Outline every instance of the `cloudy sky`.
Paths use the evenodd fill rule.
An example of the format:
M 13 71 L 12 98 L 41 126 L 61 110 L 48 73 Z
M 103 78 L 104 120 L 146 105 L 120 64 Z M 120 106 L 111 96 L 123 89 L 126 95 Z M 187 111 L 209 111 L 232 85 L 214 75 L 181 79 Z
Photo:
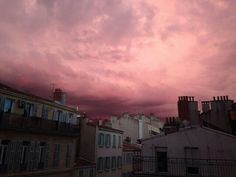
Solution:
M 230 0 L 87 0 L 0 0 L 0 82 L 16 87 L 22 90 L 48 98 L 53 83 L 68 93 L 68 104 L 78 105 L 81 110 L 85 110 L 92 116 L 104 116 L 126 112 L 134 113 L 141 112 L 148 113 L 153 112 L 161 116 L 173 116 L 177 114 L 176 102 L 179 95 L 194 95 L 197 100 L 206 100 L 218 95 L 229 95 L 231 99 L 236 99 L 236 0 Z

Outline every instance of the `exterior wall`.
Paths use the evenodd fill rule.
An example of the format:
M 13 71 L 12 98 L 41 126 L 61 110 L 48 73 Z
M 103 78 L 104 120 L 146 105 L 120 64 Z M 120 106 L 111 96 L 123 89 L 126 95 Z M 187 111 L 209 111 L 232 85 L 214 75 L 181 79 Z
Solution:
M 127 114 L 124 115 L 124 116 L 118 119 L 118 118 L 113 116 L 111 119 L 112 127 L 112 128 L 116 129 L 121 130 L 124 132 L 123 137 L 124 140 L 126 137 L 130 137 L 132 143 L 136 143 L 137 139 L 139 139 L 139 124 L 138 120 L 131 117 Z
M 94 167 L 83 167 L 75 169 L 73 173 L 73 177 L 82 177 L 80 176 L 87 177 L 95 177 L 96 175 L 96 168 Z
M 90 126 L 88 125 L 84 122 L 82 122 L 81 127 L 80 144 L 80 156 L 83 158 L 88 160 L 88 161 L 96 163 L 96 131 L 96 127 L 94 126 Z
M 61 172 L 60 175 L 55 175 L 61 177 L 65 173 L 68 177 L 68 173 L 72 172 L 67 170 L 69 169 L 69 170 L 74 166 L 76 150 L 77 150 L 77 144 L 78 138 L 74 137 L 52 136 L 40 134 L 26 133 L 20 132 L 6 131 L 0 133 L 0 145 L 3 140 L 10 140 L 10 142 L 16 142 L 16 140 L 19 144 L 17 149 L 16 149 L 18 153 L 22 154 L 23 141 L 25 142 L 38 143 L 43 142 L 47 143 L 48 160 L 47 163 L 46 170 L 44 169 L 38 169 L 38 168 L 31 170 L 25 170 L 21 172 L 8 170 L 7 173 L 8 175 L 12 173 L 13 174 L 17 176 L 23 175 L 22 174 L 26 175 L 26 172 L 29 177 L 32 172 L 33 176 L 39 173 L 39 175 L 46 176 L 53 176 L 56 172 L 58 170 L 63 170 L 68 171 L 66 172 Z M 60 145 L 59 160 L 59 164 L 57 168 L 53 167 L 53 160 L 55 151 L 54 147 L 55 143 Z M 67 147 L 68 143 L 72 145 L 71 158 L 70 163 L 68 166 L 66 165 Z M 35 160 L 38 160 L 39 156 L 35 159 L 31 159 L 33 160 L 32 162 L 26 160 L 27 167 L 30 163 L 35 163 Z M 14 156 L 14 160 L 20 162 L 21 157 L 18 158 L 15 154 Z M 29 148 L 26 152 L 26 153 L 30 153 Z M 7 165 L 10 165 L 9 161 Z M 14 153 L 14 151 L 11 152 Z M 49 171 L 52 170 L 51 172 Z
M 11 112 L 10 113 L 24 116 L 24 115 L 26 104 L 32 104 L 32 115 L 29 117 L 37 117 L 42 118 L 43 116 L 43 109 L 47 109 L 48 114 L 46 118 L 46 119 L 53 120 L 57 120 L 57 116 L 59 120 L 59 121 L 69 123 L 75 124 L 77 121 L 77 113 L 76 109 L 71 107 L 65 106 L 61 104 L 55 103 L 52 101 L 48 100 L 35 96 L 30 96 L 22 93 L 22 94 L 8 90 L 5 90 L 0 87 L 0 110 L 4 111 L 4 103 L 6 99 L 9 99 L 13 101 L 12 104 Z M 63 115 L 59 116 L 57 115 L 57 111 L 61 111 Z M 19 103 L 22 103 L 22 106 L 19 106 Z
M 133 160 L 134 152 L 132 151 L 125 151 L 123 152 L 123 156 L 122 171 L 122 175 L 123 177 L 127 176 L 128 177 L 131 173 L 133 169 L 133 163 L 132 158 Z
M 99 130 L 98 128 L 97 133 L 97 139 L 96 143 L 97 147 L 96 149 L 97 167 L 97 177 L 121 177 L 122 173 L 122 168 L 118 168 L 118 158 L 119 156 L 121 161 L 122 159 L 122 134 L 120 133 L 109 131 L 103 130 Z M 98 145 L 99 134 L 101 133 L 104 134 L 104 139 L 106 135 L 110 135 L 111 139 L 110 144 L 110 146 L 105 146 L 107 145 L 102 146 Z M 106 164 L 104 162 L 106 157 L 110 157 L 110 169 L 106 169 L 104 165 Z M 99 166 L 98 161 L 99 157 L 103 159 L 103 170 L 99 170 L 98 167 Z M 111 167 L 112 159 L 112 157 L 116 157 L 116 166 L 113 170 Z M 114 138 L 113 140 L 113 135 L 117 136 L 116 137 L 116 145 L 114 148 L 113 145 Z M 121 139 L 120 143 L 120 146 L 118 146 L 118 145 L 119 135 Z M 105 143 L 105 138 L 104 141 Z
M 68 177 L 72 176 L 73 167 L 76 160 L 76 156 L 78 147 L 77 147 L 79 135 L 77 120 L 77 110 L 74 108 L 59 104 L 49 100 L 21 92 L 0 84 L 0 153 L 2 156 L 0 166 L 0 176 L 34 176 L 51 177 L 55 176 L 60 177 Z M 62 112 L 61 116 L 58 116 L 57 111 L 61 111 Z M 31 104 L 30 111 L 26 112 Z M 47 113 L 45 113 L 45 108 L 47 108 Z
M 222 133 L 208 128 L 196 127 L 192 127 L 192 128 L 181 130 L 177 132 L 170 134 L 164 135 L 160 135 L 149 139 L 143 140 L 142 144 L 143 154 L 145 156 L 151 156 L 155 157 L 155 153 L 158 148 L 162 148 L 166 149 L 168 158 L 185 158 L 185 154 L 184 147 L 195 147 L 199 148 L 199 158 L 206 159 L 236 159 L 236 137 L 231 135 Z
M 140 114 L 132 116 L 127 113 L 122 116 L 123 117 L 117 118 L 116 116 L 112 116 L 111 119 L 111 124 L 112 128 L 116 129 L 121 130 L 124 132 L 123 136 L 123 140 L 127 138 L 125 137 L 130 137 L 131 139 L 131 143 L 136 143 L 138 139 L 147 138 L 153 136 L 150 133 L 152 129 L 156 134 L 160 133 L 160 128 L 162 128 L 164 124 L 158 118 L 153 115 L 150 117 Z

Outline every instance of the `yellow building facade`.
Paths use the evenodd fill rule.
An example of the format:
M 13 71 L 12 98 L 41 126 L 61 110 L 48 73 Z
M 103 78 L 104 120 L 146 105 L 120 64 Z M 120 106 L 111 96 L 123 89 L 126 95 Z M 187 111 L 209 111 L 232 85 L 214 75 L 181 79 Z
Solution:
M 74 167 L 78 158 L 79 128 L 77 118 L 78 112 L 76 108 L 64 105 L 60 102 L 46 99 L 30 94 L 19 91 L 2 84 L 0 84 L 0 177 L 21 177 L 25 176 L 54 177 L 72 177 L 73 175 Z

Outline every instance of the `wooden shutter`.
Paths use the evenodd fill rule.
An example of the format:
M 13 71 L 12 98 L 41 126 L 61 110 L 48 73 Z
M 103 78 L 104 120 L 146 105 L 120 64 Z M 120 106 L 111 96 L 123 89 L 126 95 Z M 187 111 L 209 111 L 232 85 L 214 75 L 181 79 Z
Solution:
M 29 153 L 27 155 L 27 169 L 28 171 L 32 171 L 33 169 L 34 155 L 34 151 L 35 145 L 34 147 L 35 143 L 33 142 L 31 142 L 29 148 Z
M 8 147 L 7 154 L 5 158 L 7 159 L 5 159 L 6 161 L 8 166 L 8 170 L 11 171 L 13 171 L 14 167 L 15 154 L 16 148 L 16 142 L 10 142 L 8 145 Z
M 53 120 L 57 121 L 58 119 L 58 113 L 56 109 L 54 109 L 53 116 Z
M 45 169 L 49 168 L 48 167 L 49 155 L 50 151 L 50 147 L 48 143 L 45 145 L 45 152 L 44 165 Z
M 34 153 L 33 164 L 33 168 L 34 170 L 38 168 L 39 161 L 40 149 L 40 142 L 35 142 L 34 145 Z
M 14 162 L 14 167 L 15 171 L 20 171 L 21 155 L 22 157 L 23 147 L 22 142 L 18 141 L 16 143 L 16 148 Z
M 34 104 L 33 109 L 33 116 L 36 117 L 37 117 L 37 113 L 38 105 L 36 104 Z

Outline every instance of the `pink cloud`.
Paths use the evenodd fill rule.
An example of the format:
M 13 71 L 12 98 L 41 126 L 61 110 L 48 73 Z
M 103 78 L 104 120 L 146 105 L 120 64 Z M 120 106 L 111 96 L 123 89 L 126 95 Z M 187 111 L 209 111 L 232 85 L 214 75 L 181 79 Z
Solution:
M 82 110 L 86 110 L 94 116 L 107 116 L 114 113 L 118 114 L 126 111 L 135 112 L 153 112 L 161 116 L 176 115 L 176 100 L 179 95 L 194 95 L 201 99 L 209 99 L 215 95 L 223 95 L 227 94 L 235 100 L 236 79 L 235 70 L 236 66 L 235 53 L 236 40 L 235 33 L 236 28 L 235 19 L 236 4 L 235 0 L 223 1 L 219 0 L 209 1 L 202 0 L 196 1 L 183 0 L 180 4 L 178 0 L 168 1 L 164 0 L 156 1 L 128 0 L 104 0 L 98 1 L 94 0 L 30 1 L 0 1 L 0 80 L 16 87 L 45 97 L 49 97 L 51 84 L 52 83 L 68 92 L 70 104 L 78 105 Z

